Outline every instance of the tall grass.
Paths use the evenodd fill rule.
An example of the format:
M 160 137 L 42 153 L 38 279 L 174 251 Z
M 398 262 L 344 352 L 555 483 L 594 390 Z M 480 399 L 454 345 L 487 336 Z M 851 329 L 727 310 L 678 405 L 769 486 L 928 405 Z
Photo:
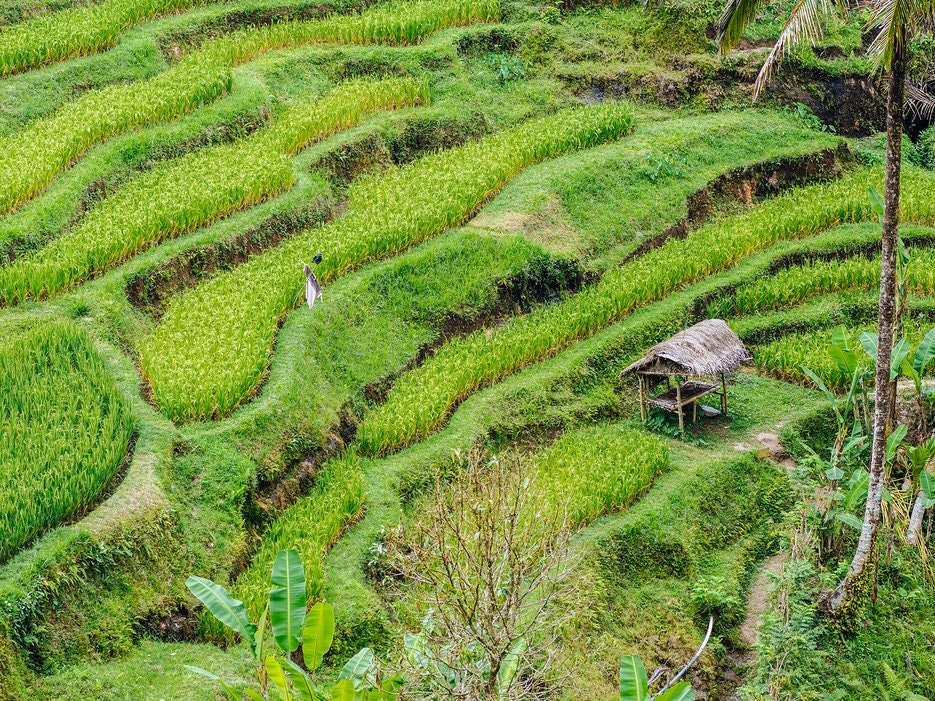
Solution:
M 22 71 L 57 62 L 71 57 L 99 52 L 114 46 L 126 29 L 158 15 L 186 9 L 210 0 L 108 0 L 99 4 L 62 10 L 32 19 L 0 31 L 0 78 Z
M 237 580 L 233 593 L 244 602 L 253 618 L 260 615 L 269 595 L 269 575 L 275 555 L 283 549 L 292 549 L 299 553 L 305 567 L 308 597 L 319 600 L 324 596 L 324 555 L 351 522 L 359 515 L 364 503 L 364 480 L 359 458 L 349 451 L 340 457 L 328 461 L 321 469 L 313 491 L 284 511 L 263 534 L 262 542 L 249 567 Z
M 90 504 L 119 468 L 126 452 L 133 424 L 125 402 L 85 333 L 72 323 L 52 322 L 30 329 L 0 349 L 0 561 L 5 560 L 41 532 Z
M 267 51 L 314 43 L 406 44 L 416 42 L 440 28 L 497 18 L 499 9 L 496 0 L 425 0 L 413 3 L 397 3 L 372 9 L 358 15 L 331 17 L 303 22 L 292 22 L 240 31 L 213 41 L 184 58 L 174 67 L 146 81 L 115 85 L 86 93 L 49 116 L 32 123 L 22 130 L 0 139 L 0 214 L 10 211 L 38 194 L 64 169 L 95 143 L 132 129 L 167 121 L 215 99 L 231 88 L 231 66 L 248 61 Z
M 346 216 L 332 223 L 303 233 L 234 270 L 215 277 L 174 300 L 154 333 L 141 344 L 141 366 L 160 408 L 174 420 L 204 419 L 227 414 L 251 395 L 264 375 L 279 320 L 296 304 L 305 286 L 300 263 L 321 250 L 326 257 L 316 271 L 325 283 L 356 266 L 399 251 L 461 223 L 502 186 L 528 165 L 569 151 L 598 144 L 628 132 L 632 123 L 632 108 L 626 104 L 604 104 L 564 111 L 451 150 L 431 155 L 380 177 L 359 181 L 352 187 Z
M 851 258 L 843 261 L 817 261 L 786 269 L 773 276 L 758 280 L 737 290 L 732 300 L 725 300 L 725 311 L 741 314 L 750 314 L 776 309 L 800 302 L 814 295 L 845 291 L 868 291 L 879 287 L 880 269 L 880 259 Z M 931 249 L 913 249 L 907 269 L 907 282 L 911 291 L 926 295 L 935 294 L 935 252 Z
M 0 269 L 0 301 L 9 304 L 56 293 L 158 242 L 205 225 L 218 218 L 290 188 L 294 182 L 293 166 L 288 156 L 338 130 L 352 127 L 366 114 L 376 110 L 415 105 L 427 101 L 427 87 L 410 79 L 390 79 L 381 81 L 355 81 L 341 85 L 320 100 L 291 107 L 275 124 L 238 143 L 204 149 L 164 163 L 134 180 L 92 210 L 78 228 L 31 255 L 26 256 Z
M 873 217 L 867 192 L 870 185 L 879 185 L 881 175 L 878 169 L 862 169 L 835 182 L 805 187 L 777 197 L 744 214 L 716 221 L 697 230 L 684 240 L 672 240 L 619 269 L 609 272 L 597 285 L 560 304 L 545 307 L 494 329 L 486 329 L 444 344 L 425 364 L 403 376 L 393 387 L 385 403 L 368 415 L 357 433 L 363 450 L 372 455 L 395 450 L 424 437 L 441 424 L 457 403 L 472 392 L 547 356 L 617 321 L 638 306 L 663 298 L 678 288 L 725 269 L 749 255 L 785 239 L 812 235 L 843 222 L 863 221 Z M 935 178 L 915 169 L 906 169 L 901 213 L 904 221 L 931 222 L 935 217 Z
M 601 516 L 628 506 L 650 485 L 654 477 L 668 466 L 668 450 L 664 440 L 644 431 L 613 426 L 597 426 L 568 432 L 536 457 L 536 488 L 543 498 L 558 508 L 567 506 L 569 520 L 573 526 L 583 526 Z

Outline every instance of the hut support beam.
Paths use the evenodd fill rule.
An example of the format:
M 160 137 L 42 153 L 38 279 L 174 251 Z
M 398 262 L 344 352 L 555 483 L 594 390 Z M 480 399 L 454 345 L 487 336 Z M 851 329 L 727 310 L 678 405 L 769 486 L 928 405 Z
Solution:
M 721 395 L 721 406 L 722 414 L 726 417 L 728 412 L 728 408 L 725 373 L 720 373 L 721 385 L 722 392 Z
M 684 435 L 684 417 L 682 404 L 681 397 L 681 385 L 677 383 L 676 386 L 676 394 L 678 414 L 679 428 L 680 434 Z
M 644 424 L 648 421 L 648 414 L 645 402 L 644 379 L 642 375 L 637 372 L 639 389 L 640 413 L 641 419 Z

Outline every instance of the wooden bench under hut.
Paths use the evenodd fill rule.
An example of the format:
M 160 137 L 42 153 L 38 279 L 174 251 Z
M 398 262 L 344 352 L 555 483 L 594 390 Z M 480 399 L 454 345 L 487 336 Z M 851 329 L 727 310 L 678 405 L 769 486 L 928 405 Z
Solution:
M 728 410 L 726 380 L 726 375 L 734 372 L 752 358 L 742 342 L 722 319 L 709 319 L 689 327 L 654 347 L 642 358 L 623 370 L 620 377 L 636 373 L 638 381 L 641 419 L 646 423 L 650 405 L 678 414 L 679 430 L 684 433 L 684 409 L 691 405 L 693 423 L 697 417 L 697 403 L 702 398 L 711 394 L 720 396 L 720 412 L 726 415 Z M 655 385 L 665 378 L 667 390 L 655 397 L 649 397 Z M 678 383 L 678 376 L 685 377 L 685 382 Z M 676 378 L 675 387 L 671 386 L 672 378 Z

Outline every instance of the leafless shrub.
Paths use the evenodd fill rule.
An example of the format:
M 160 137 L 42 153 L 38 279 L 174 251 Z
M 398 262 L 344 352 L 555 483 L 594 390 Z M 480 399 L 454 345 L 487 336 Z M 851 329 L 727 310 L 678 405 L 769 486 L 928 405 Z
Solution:
M 419 519 L 404 534 L 405 546 L 395 548 L 390 559 L 401 574 L 417 585 L 415 598 L 420 611 L 425 609 L 421 633 L 406 636 L 407 676 L 416 681 L 417 697 L 432 698 L 519 700 L 544 698 L 559 680 L 555 657 L 562 630 L 569 622 L 575 579 L 571 576 L 575 567 L 567 511 L 536 498 L 534 469 L 514 452 L 491 458 L 476 450 L 465 456 L 450 483 L 436 475 L 434 492 L 426 499 Z

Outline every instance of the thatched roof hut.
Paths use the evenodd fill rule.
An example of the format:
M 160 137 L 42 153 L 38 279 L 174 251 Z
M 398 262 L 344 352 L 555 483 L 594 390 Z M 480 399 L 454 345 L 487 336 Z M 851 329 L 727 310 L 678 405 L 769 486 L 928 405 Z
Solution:
M 621 376 L 637 373 L 641 414 L 644 423 L 648 418 L 648 404 L 678 414 L 680 430 L 684 431 L 683 407 L 691 406 L 693 422 L 697 416 L 697 402 L 703 397 L 709 395 L 720 395 L 721 413 L 727 414 L 727 392 L 725 375 L 734 372 L 752 358 L 739 338 L 722 319 L 710 319 L 698 323 L 650 349 L 646 355 L 623 370 Z M 676 375 L 691 377 L 720 377 L 720 385 L 692 380 L 679 384 L 658 396 L 647 399 L 647 394 L 653 384 L 652 378 L 644 380 L 645 376 L 663 376 L 670 378 Z
M 752 358 L 739 337 L 733 332 L 725 321 L 718 319 L 710 319 L 698 323 L 676 334 L 669 339 L 654 346 L 646 355 L 623 370 L 621 376 L 636 372 L 659 375 L 713 376 L 734 372 Z

